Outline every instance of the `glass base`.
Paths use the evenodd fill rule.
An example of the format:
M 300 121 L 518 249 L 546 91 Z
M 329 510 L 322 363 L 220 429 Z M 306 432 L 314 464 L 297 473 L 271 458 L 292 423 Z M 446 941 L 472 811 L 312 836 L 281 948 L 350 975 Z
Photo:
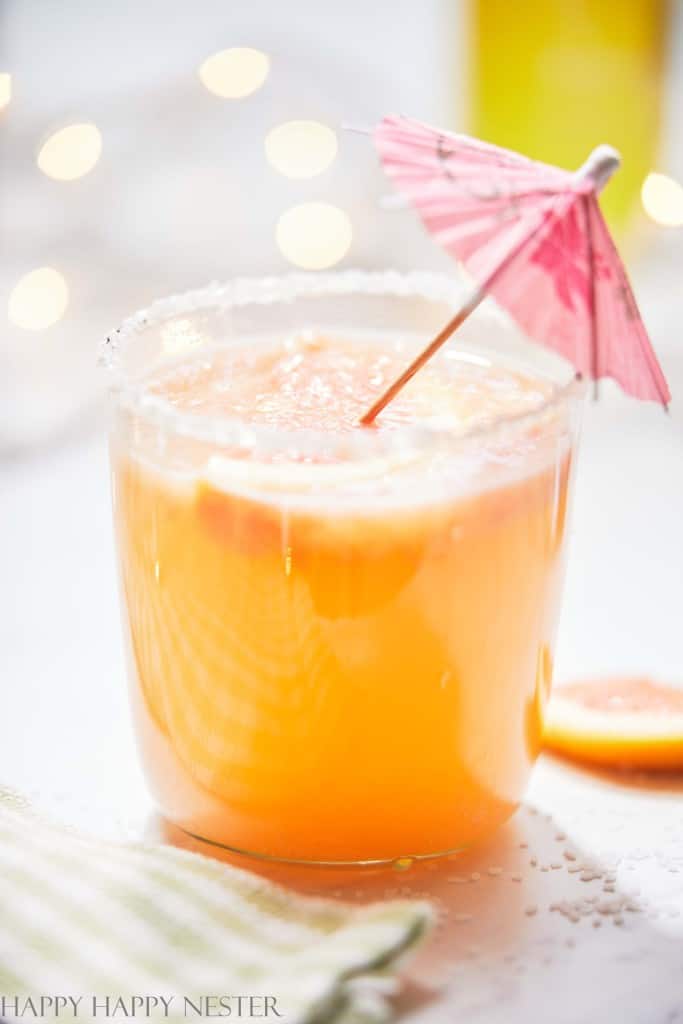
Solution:
M 439 851 L 419 854 L 407 854 L 394 857 L 351 860 L 316 860 L 303 858 L 285 857 L 249 850 L 212 840 L 190 831 L 174 823 L 168 822 L 184 834 L 205 845 L 232 855 L 252 859 L 264 864 L 284 865 L 311 868 L 346 869 L 367 869 L 390 868 L 397 871 L 407 870 L 415 864 L 447 857 L 461 853 L 468 847 L 465 845 L 457 846 Z

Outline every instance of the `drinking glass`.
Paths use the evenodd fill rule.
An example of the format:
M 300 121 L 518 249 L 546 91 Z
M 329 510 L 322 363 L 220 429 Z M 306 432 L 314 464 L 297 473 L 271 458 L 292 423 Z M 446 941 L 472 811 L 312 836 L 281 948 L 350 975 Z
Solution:
M 459 304 L 458 288 L 451 278 L 422 273 L 346 272 L 236 280 L 163 300 L 133 317 L 105 341 L 103 356 L 112 384 L 111 455 L 114 511 L 134 722 L 147 778 L 163 815 L 191 834 L 232 849 L 264 857 L 319 863 L 374 863 L 453 852 L 494 829 L 518 806 L 539 747 L 551 677 L 566 544 L 568 503 L 583 388 L 566 363 L 524 339 L 500 312 L 486 306 L 466 324 L 435 363 L 445 375 L 452 357 L 521 370 L 546 382 L 545 397 L 530 411 L 458 428 L 435 423 L 353 431 L 279 430 L 229 415 L 177 409 L 145 383 L 164 364 L 222 347 L 313 332 L 403 339 L 409 353 L 439 329 Z

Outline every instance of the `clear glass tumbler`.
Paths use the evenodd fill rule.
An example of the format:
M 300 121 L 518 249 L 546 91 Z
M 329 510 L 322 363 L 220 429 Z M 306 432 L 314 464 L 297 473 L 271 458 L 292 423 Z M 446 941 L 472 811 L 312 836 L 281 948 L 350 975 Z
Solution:
M 111 436 L 114 506 L 134 718 L 145 771 L 162 813 L 190 834 L 235 850 L 272 858 L 321 863 L 371 863 L 452 852 L 489 832 L 517 807 L 538 749 L 551 676 L 565 552 L 567 512 L 582 389 L 566 364 L 524 340 L 500 313 L 482 309 L 450 343 L 464 359 L 523 369 L 549 383 L 545 397 L 532 411 L 462 429 L 415 424 L 388 431 L 281 431 L 219 415 L 182 413 L 146 386 L 147 374 L 185 354 L 307 330 L 397 335 L 418 346 L 445 322 L 458 302 L 457 287 L 450 278 L 418 273 L 350 272 L 238 280 L 162 301 L 130 319 L 106 341 L 103 360 L 111 375 L 114 409 Z M 292 448 L 311 455 L 302 465 L 287 464 Z

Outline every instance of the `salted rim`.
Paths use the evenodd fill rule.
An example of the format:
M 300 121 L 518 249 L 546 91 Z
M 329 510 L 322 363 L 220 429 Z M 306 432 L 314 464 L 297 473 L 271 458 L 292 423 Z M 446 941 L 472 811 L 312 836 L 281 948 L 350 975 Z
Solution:
M 302 297 L 349 296 L 355 293 L 402 298 L 413 296 L 456 306 L 463 291 L 463 285 L 446 274 L 420 271 L 402 272 L 392 269 L 377 271 L 351 269 L 327 273 L 300 273 L 255 277 L 238 277 L 162 298 L 129 316 L 101 342 L 98 363 L 110 375 L 110 387 L 121 407 L 140 416 L 153 425 L 185 438 L 222 445 L 256 447 L 265 451 L 281 451 L 284 445 L 293 443 L 303 454 L 329 448 L 332 442 L 350 455 L 395 449 L 406 444 L 457 442 L 495 436 L 507 427 L 523 427 L 541 419 L 564 401 L 583 394 L 586 385 L 577 377 L 571 377 L 564 385 L 551 382 L 552 390 L 548 398 L 533 409 L 497 417 L 458 432 L 448 427 L 431 424 L 402 425 L 385 432 L 366 430 L 336 435 L 310 429 L 285 430 L 264 424 L 256 424 L 228 416 L 209 416 L 175 408 L 163 396 L 149 393 L 143 379 L 128 377 L 122 367 L 123 355 L 138 335 L 176 317 L 213 309 L 286 303 Z M 494 304 L 478 311 L 477 316 L 490 318 L 497 325 L 524 337 L 510 316 Z

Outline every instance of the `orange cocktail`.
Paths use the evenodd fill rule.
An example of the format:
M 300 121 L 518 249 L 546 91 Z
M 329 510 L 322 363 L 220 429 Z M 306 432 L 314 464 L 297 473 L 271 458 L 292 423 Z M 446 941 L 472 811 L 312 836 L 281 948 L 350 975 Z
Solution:
M 408 358 L 419 336 L 288 325 L 280 333 L 226 329 L 200 308 L 134 328 L 171 343 L 128 373 L 112 438 L 116 522 L 129 637 L 135 716 L 145 767 L 163 813 L 189 832 L 233 848 L 275 857 L 327 862 L 379 860 L 443 852 L 467 844 L 505 819 L 517 804 L 537 753 L 550 677 L 562 570 L 575 398 L 542 375 L 455 345 L 418 375 L 371 429 L 356 427 L 358 415 Z

